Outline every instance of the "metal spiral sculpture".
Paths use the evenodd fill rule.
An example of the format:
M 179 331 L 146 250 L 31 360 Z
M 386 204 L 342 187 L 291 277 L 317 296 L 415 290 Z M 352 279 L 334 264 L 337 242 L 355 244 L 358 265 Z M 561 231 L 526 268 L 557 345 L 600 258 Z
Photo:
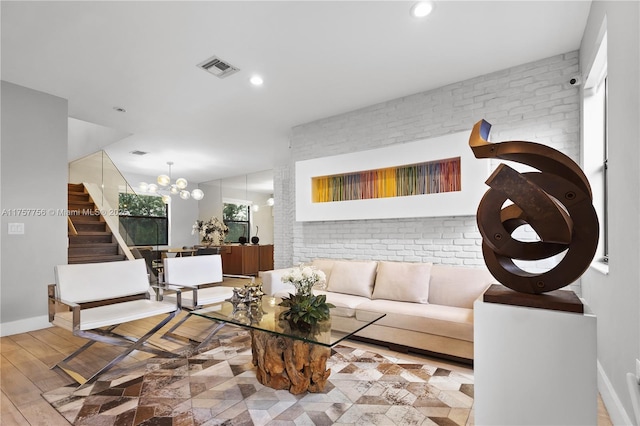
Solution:
M 521 141 L 509 141 L 491 144 L 487 140 L 492 125 L 483 119 L 475 124 L 469 140 L 469 144 L 476 158 L 496 158 L 526 164 L 540 171 L 521 173 L 502 163 L 485 182 L 490 188 L 483 197 L 477 210 L 477 223 L 483 239 L 482 249 L 486 265 L 494 277 L 508 288 L 522 293 L 538 294 L 559 289 L 575 281 L 585 272 L 594 256 L 598 244 L 599 228 L 598 218 L 592 204 L 591 188 L 586 177 L 578 165 L 567 156 L 552 148 L 537 143 Z M 527 272 L 516 265 L 513 260 L 538 260 L 551 257 L 565 251 L 565 255 L 557 265 L 546 272 L 538 274 Z M 527 223 L 535 230 L 541 241 L 529 242 L 518 241 L 512 237 L 513 230 Z M 514 203 L 504 207 L 507 199 Z

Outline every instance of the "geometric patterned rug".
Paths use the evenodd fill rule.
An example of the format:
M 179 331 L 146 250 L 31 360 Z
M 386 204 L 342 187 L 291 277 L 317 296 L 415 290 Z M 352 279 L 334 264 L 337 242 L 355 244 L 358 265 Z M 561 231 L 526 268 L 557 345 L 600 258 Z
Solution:
M 72 424 L 98 426 L 161 425 L 184 426 L 240 425 L 438 425 L 442 426 L 469 425 L 473 399 L 473 376 L 427 365 L 399 361 L 368 351 L 340 345 L 333 348 L 326 367 L 331 369 L 331 375 L 323 392 L 293 395 L 286 390 L 276 390 L 263 386 L 257 381 L 252 363 L 249 332 L 242 330 L 221 337 L 199 354 L 177 359 L 150 358 L 126 369 L 110 371 L 92 385 L 78 391 L 75 386 L 66 386 L 43 394 L 44 398 Z

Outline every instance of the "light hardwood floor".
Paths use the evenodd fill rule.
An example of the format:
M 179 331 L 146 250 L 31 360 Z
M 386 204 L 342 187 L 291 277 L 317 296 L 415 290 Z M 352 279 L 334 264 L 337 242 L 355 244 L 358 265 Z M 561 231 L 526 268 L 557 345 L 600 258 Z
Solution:
M 50 367 L 86 342 L 67 331 L 56 327 L 44 329 L 0 338 L 0 355 L 1 359 L 0 380 L 1 401 L 0 422 L 1 426 L 26 425 L 40 425 L 45 426 L 68 425 L 67 421 L 41 397 L 41 393 L 75 382 L 59 369 L 49 370 Z M 451 370 L 471 371 L 468 366 L 462 365 L 420 355 L 393 352 L 384 347 L 352 341 L 348 341 L 347 345 L 365 348 L 378 353 L 392 356 L 405 360 L 411 360 L 438 365 Z M 97 344 L 82 355 L 83 363 L 77 362 L 78 369 L 87 372 L 97 369 L 115 356 L 119 349 L 103 344 Z M 184 336 L 201 337 L 203 332 L 211 323 L 201 318 L 191 318 L 177 330 Z M 175 350 L 181 347 L 182 343 L 161 339 L 162 330 L 150 339 L 155 343 L 169 350 Z M 143 320 L 124 327 L 129 334 L 140 335 L 149 324 L 149 320 Z M 120 368 L 149 357 L 146 353 L 136 351 L 114 368 Z M 599 397 L 598 406 L 598 425 L 604 426 L 612 425 L 606 410 Z M 174 319 L 165 329 L 173 323 Z

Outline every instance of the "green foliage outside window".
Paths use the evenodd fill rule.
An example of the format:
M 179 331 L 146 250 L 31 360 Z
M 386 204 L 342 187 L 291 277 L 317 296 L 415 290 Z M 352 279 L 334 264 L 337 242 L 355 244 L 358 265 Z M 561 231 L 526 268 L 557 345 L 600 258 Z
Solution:
M 249 234 L 250 230 L 250 206 L 245 204 L 224 203 L 223 212 L 223 222 L 229 227 L 229 233 L 227 234 L 226 241 L 231 242 L 238 242 L 240 237 L 244 236 L 248 242 L 250 238 Z
M 161 197 L 126 193 L 119 193 L 120 228 L 120 232 L 126 239 L 128 245 L 168 245 L 168 206 L 164 204 Z
M 167 217 L 167 210 L 162 198 L 157 196 L 141 195 L 130 193 L 119 193 L 119 207 L 121 215 L 153 217 Z
M 224 203 L 223 218 L 224 220 L 243 221 L 249 221 L 249 206 L 244 204 Z

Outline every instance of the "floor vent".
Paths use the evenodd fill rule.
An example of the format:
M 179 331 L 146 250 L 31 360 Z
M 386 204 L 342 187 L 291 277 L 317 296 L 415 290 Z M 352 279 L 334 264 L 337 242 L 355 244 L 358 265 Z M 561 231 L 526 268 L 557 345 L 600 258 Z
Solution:
M 215 56 L 214 56 L 197 65 L 199 67 L 212 74 L 220 78 L 224 78 L 237 72 L 241 70 L 240 69 L 231 65 L 227 62 Z

